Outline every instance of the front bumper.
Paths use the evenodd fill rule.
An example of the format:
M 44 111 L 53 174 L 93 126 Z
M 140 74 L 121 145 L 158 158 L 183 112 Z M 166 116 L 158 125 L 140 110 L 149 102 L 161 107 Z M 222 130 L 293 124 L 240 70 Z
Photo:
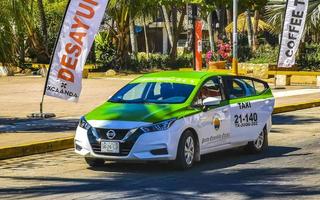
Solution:
M 92 138 L 88 132 L 88 131 L 78 126 L 76 133 L 75 140 L 75 152 L 83 156 L 88 157 L 98 158 L 106 160 L 134 160 L 138 161 L 159 160 L 163 161 L 168 160 L 173 160 L 176 158 L 177 144 L 174 143 L 170 137 L 172 130 L 163 131 L 148 133 L 143 134 L 134 136 L 137 138 L 126 141 L 120 141 L 120 154 L 109 154 L 101 153 L 100 149 L 100 145 L 98 141 L 92 141 L 96 138 Z

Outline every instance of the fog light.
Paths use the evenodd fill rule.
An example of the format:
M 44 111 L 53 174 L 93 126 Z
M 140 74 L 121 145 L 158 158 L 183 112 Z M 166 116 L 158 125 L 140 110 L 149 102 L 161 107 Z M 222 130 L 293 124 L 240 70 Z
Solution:
M 157 155 L 167 155 L 168 153 L 168 152 L 167 148 L 163 148 L 161 149 L 157 149 L 149 151 L 152 153 L 150 154 Z

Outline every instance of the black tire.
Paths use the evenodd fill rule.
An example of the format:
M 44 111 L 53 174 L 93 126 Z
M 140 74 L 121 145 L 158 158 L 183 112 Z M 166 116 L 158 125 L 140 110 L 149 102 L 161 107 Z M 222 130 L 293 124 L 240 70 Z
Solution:
M 105 161 L 101 159 L 91 158 L 86 157 L 85 160 L 87 164 L 91 167 L 100 167 L 104 166 Z
M 180 170 L 184 170 L 192 167 L 194 163 L 196 154 L 196 141 L 194 136 L 192 132 L 187 130 L 182 135 L 179 141 L 179 143 L 177 151 L 177 155 L 176 159 L 174 163 L 176 168 Z M 185 149 L 186 144 L 190 139 L 188 138 L 191 138 L 193 143 L 193 154 L 192 159 L 188 158 L 186 158 Z
M 249 142 L 246 147 L 247 152 L 250 153 L 254 153 L 254 154 L 263 152 L 264 151 L 268 148 L 268 134 L 266 129 L 265 127 L 261 133 L 260 132 L 259 138 L 255 141 Z M 260 140 L 260 144 L 257 144 L 257 143 L 260 137 L 261 140 L 263 137 L 263 141 L 262 144 Z

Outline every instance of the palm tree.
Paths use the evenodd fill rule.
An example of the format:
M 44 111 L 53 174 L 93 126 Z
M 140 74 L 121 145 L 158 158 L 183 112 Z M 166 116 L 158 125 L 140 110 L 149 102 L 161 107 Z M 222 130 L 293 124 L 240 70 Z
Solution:
M 136 15 L 137 20 L 142 21 L 144 31 L 145 47 L 147 55 L 147 59 L 149 59 L 149 52 L 150 54 L 149 47 L 148 39 L 147 26 L 147 22 L 149 22 L 153 19 L 151 18 L 156 15 L 159 9 L 158 4 L 158 3 L 152 0 L 147 1 L 145 0 L 141 0 L 139 1 L 140 5 L 138 11 Z
M 320 32 L 319 34 L 320 26 L 320 1 L 318 0 L 310 0 L 309 2 L 308 13 L 306 21 L 306 33 L 311 39 L 317 41 L 315 42 L 320 42 Z M 273 27 L 272 31 L 277 34 L 280 34 L 282 30 L 282 26 L 284 18 L 286 2 L 284 1 L 275 0 L 271 0 L 266 7 L 266 18 L 268 19 L 269 23 L 273 25 Z
M 44 9 L 43 0 L 37 0 L 38 9 L 40 21 L 41 28 L 43 37 L 44 43 L 46 54 L 50 54 L 48 52 L 48 40 L 47 23 L 46 14 Z
M 215 0 L 208 0 L 201 3 L 201 16 L 204 20 L 205 18 L 208 25 L 209 39 L 210 46 L 210 50 L 214 51 L 215 47 L 214 42 L 214 37 L 213 20 L 213 13 L 216 8 Z
M 127 0 L 110 0 L 108 6 L 107 11 L 108 15 L 113 20 L 109 20 L 110 23 L 111 21 L 111 26 L 107 21 L 106 24 L 108 27 L 110 33 L 113 37 L 113 42 L 117 49 L 117 51 L 116 55 L 119 57 L 117 59 L 119 62 L 123 67 L 128 59 L 129 51 L 129 39 L 128 35 L 130 31 L 129 26 L 129 14 L 130 16 L 129 4 Z
M 247 25 L 248 41 L 249 47 L 252 48 L 252 44 L 253 40 L 252 36 L 253 30 L 251 18 L 251 13 L 250 9 L 247 9 L 246 14 L 247 21 Z
M 129 26 L 130 40 L 132 53 L 135 58 L 136 56 L 138 51 L 136 42 L 135 27 L 135 21 L 133 16 L 133 12 L 132 9 L 130 9 L 129 14 Z
M 241 32 L 246 32 L 247 30 L 248 22 L 248 18 L 246 13 L 241 13 L 238 17 L 238 31 Z M 260 19 L 258 23 L 258 28 L 257 26 L 258 32 L 266 31 L 269 31 L 274 27 Z M 232 33 L 233 29 L 233 22 L 229 24 L 225 29 L 227 33 Z M 256 23 L 254 17 L 251 17 L 251 24 Z
M 252 27 L 252 50 L 255 51 L 257 50 L 259 45 L 258 39 L 259 25 L 260 27 L 259 23 L 262 21 L 261 14 L 264 10 L 265 5 L 267 4 L 268 0 L 246 0 L 242 2 L 247 6 L 247 11 L 250 11 L 250 9 L 254 10 L 254 15 L 253 17 L 254 19 Z M 248 20 L 250 15 L 248 16 Z
M 1 1 L 0 5 L 2 9 L 2 16 L 0 20 L 0 62 L 4 63 L 8 63 L 23 64 L 24 60 L 25 47 L 24 46 L 26 38 L 27 26 L 25 15 L 27 11 L 26 6 L 31 2 L 27 0 L 20 0 L 22 1 L 15 0 L 10 1 Z
M 13 62 L 14 46 L 14 36 L 12 26 L 12 22 L 10 6 L 5 2 L 1 1 L 3 2 L 0 2 L 0 5 L 2 9 L 2 16 L 8 16 L 6 17 L 1 17 L 0 20 L 0 62 L 4 65 Z

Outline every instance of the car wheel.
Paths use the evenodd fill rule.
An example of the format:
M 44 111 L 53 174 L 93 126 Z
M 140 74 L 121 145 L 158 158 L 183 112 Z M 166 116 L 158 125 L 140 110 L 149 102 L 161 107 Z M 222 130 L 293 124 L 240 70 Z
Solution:
M 105 161 L 101 159 L 91 158 L 87 158 L 86 156 L 85 160 L 87 164 L 91 167 L 100 167 L 104 165 Z
M 250 153 L 259 153 L 267 149 L 268 145 L 268 134 L 266 128 L 264 128 L 262 132 L 261 132 L 256 140 L 248 143 L 246 147 L 247 151 Z
M 195 156 L 196 150 L 195 152 L 196 143 L 195 138 L 192 132 L 191 131 L 187 131 L 185 132 L 184 132 L 180 139 L 177 152 L 177 157 L 175 161 L 175 164 L 177 168 L 182 170 L 190 168 L 193 166 L 195 158 Z

